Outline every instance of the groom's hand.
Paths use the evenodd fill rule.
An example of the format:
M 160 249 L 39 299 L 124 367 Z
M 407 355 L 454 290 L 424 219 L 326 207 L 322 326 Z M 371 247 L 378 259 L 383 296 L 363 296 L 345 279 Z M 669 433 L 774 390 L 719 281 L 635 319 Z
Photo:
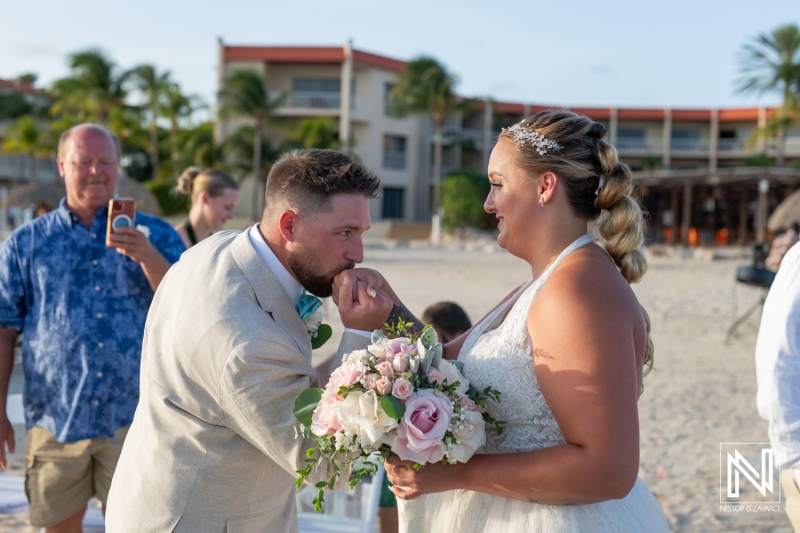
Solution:
M 354 268 L 340 272 L 334 279 L 332 287 L 332 297 L 335 304 L 339 306 L 339 297 L 342 285 L 345 279 L 349 280 L 349 284 L 352 289 L 352 294 L 351 298 L 354 302 L 358 300 L 357 287 L 357 282 L 365 282 L 367 285 L 367 294 L 372 297 L 376 296 L 378 291 L 383 287 L 384 281 L 381 275 L 375 270 L 363 268 Z
M 373 296 L 367 282 L 354 280 L 346 275 L 339 284 L 338 297 L 338 307 L 343 325 L 347 328 L 369 331 L 382 328 L 394 306 L 392 299 L 384 292 L 378 289 Z

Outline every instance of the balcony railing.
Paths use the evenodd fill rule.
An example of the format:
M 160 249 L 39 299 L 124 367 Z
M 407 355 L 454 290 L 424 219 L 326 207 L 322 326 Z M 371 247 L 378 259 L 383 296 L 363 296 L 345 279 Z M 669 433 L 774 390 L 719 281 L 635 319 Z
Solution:
M 341 104 L 341 100 L 340 93 L 336 92 L 324 92 L 320 91 L 314 92 L 290 92 L 282 105 L 285 107 L 296 109 L 338 109 Z
M 662 153 L 664 148 L 662 139 L 632 138 L 617 138 L 616 147 L 619 151 L 648 153 Z
M 718 140 L 718 150 L 721 152 L 741 152 L 745 151 L 747 141 L 745 139 L 729 138 L 722 138 Z
M 396 151 L 384 150 L 383 155 L 383 167 L 389 169 L 402 170 L 406 168 L 406 152 L 402 151 Z
M 30 180 L 30 159 L 28 155 L 14 154 L 0 154 L 0 178 L 4 178 L 13 181 L 17 180 L 27 182 Z M 58 176 L 56 166 L 51 159 L 37 158 L 35 161 L 35 166 L 34 170 L 36 179 L 45 182 L 53 182 Z
M 701 153 L 708 153 L 710 149 L 710 139 L 671 139 L 671 150 L 674 152 Z

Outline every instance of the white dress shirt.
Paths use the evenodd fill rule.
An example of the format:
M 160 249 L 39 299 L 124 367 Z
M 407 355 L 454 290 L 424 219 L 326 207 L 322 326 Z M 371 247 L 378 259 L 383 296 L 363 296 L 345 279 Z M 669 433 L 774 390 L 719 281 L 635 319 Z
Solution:
M 800 466 L 800 245 L 794 245 L 785 255 L 764 304 L 756 347 L 757 403 L 759 414 L 769 422 L 769 436 L 778 469 Z M 798 477 L 797 469 L 794 477 Z
M 255 224 L 249 231 L 249 238 L 259 256 L 263 259 L 289 298 L 290 302 L 296 306 L 300 299 L 303 293 L 303 287 L 291 273 L 286 268 L 280 261 L 265 241 L 258 228 L 259 224 Z

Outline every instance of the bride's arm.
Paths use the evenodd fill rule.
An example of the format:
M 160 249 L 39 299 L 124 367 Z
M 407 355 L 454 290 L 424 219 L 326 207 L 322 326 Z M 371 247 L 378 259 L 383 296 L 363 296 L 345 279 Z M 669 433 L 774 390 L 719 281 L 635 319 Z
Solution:
M 412 498 L 421 494 L 457 489 L 466 489 L 520 500 L 550 504 L 585 504 L 620 498 L 628 494 L 636 480 L 639 464 L 637 361 L 634 337 L 640 334 L 639 327 L 629 310 L 633 293 L 612 282 L 605 276 L 583 276 L 577 281 L 565 270 L 562 275 L 554 275 L 539 295 L 529 314 L 528 329 L 536 350 L 534 354 L 536 373 L 542 392 L 558 423 L 566 443 L 541 450 L 513 454 L 477 455 L 467 462 L 454 465 L 426 465 L 417 473 L 406 463 L 400 466 L 393 460 L 387 468 L 396 494 L 402 498 Z M 408 492 L 399 487 L 411 487 Z

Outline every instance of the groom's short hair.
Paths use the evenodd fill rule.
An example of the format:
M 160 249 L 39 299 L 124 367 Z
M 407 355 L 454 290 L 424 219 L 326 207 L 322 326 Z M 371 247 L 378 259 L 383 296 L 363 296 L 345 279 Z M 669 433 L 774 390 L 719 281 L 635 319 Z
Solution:
M 350 155 L 337 151 L 325 149 L 293 150 L 284 154 L 272 167 L 268 176 L 266 188 L 265 216 L 275 216 L 287 208 L 292 208 L 303 214 L 330 211 L 330 196 L 345 193 L 358 193 L 370 198 L 376 198 L 382 187 L 379 178 L 369 169 L 358 162 Z

